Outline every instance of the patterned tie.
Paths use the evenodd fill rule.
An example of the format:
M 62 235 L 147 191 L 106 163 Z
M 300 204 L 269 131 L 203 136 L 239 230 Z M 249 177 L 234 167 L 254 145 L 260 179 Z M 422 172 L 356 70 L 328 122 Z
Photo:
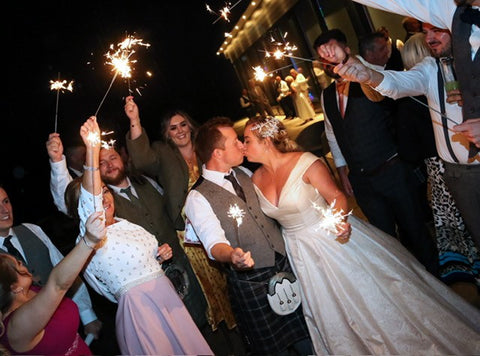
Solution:
M 131 202 L 135 205 L 140 206 L 141 204 L 140 200 L 133 194 L 131 190 L 131 186 L 127 186 L 129 187 L 119 190 L 123 193 L 126 194 Z
M 9 254 L 13 256 L 18 260 L 22 261 L 22 262 L 25 266 L 25 261 L 22 255 L 16 247 L 14 247 L 11 241 L 12 237 L 10 234 L 8 237 L 4 239 L 3 245 L 7 250 Z
M 228 174 L 230 175 L 225 175 L 225 179 L 231 182 L 234 189 L 238 197 L 239 197 L 244 201 L 246 201 L 245 195 L 243 190 L 241 186 L 239 184 L 236 179 L 233 175 L 233 173 Z

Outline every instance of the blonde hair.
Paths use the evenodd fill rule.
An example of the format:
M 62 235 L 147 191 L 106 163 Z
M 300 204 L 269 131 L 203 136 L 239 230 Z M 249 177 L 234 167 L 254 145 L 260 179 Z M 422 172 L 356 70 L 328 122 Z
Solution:
M 288 133 L 283 123 L 274 117 L 269 116 L 265 117 L 257 116 L 247 121 L 246 126 L 252 125 L 250 129 L 254 136 L 260 140 L 264 140 L 270 138 L 272 143 L 276 149 L 283 153 L 290 152 L 301 151 L 301 149 L 297 143 L 289 138 Z
M 410 69 L 420 62 L 426 57 L 431 55 L 430 49 L 426 43 L 425 39 L 425 35 L 422 33 L 416 33 L 409 38 L 405 43 L 401 53 L 402 60 L 406 69 Z

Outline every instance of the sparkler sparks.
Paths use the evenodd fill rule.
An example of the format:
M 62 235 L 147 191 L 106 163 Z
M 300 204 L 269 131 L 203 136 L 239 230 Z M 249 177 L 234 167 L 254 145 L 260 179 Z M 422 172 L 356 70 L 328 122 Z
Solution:
M 236 204 L 232 205 L 230 205 L 227 215 L 229 217 L 235 220 L 237 224 L 237 228 L 241 225 L 243 221 L 243 217 L 245 216 L 245 212 Z
M 273 56 L 276 60 L 282 59 L 286 56 L 292 56 L 294 51 L 298 50 L 297 46 L 286 41 L 286 38 L 289 32 L 285 32 L 281 37 L 280 42 L 275 39 L 273 34 L 270 34 L 270 42 L 274 44 L 275 49 L 270 51 L 265 49 L 265 56 L 268 58 Z
M 344 221 L 347 216 L 351 215 L 352 211 L 348 212 L 349 213 L 344 214 L 343 210 L 334 210 L 335 200 L 326 208 L 324 208 L 312 201 L 312 206 L 320 215 L 322 219 L 318 224 L 318 229 L 322 229 L 327 231 L 329 233 L 337 234 L 340 232 L 337 226 Z
M 230 22 L 230 18 L 229 17 L 233 8 L 239 4 L 242 0 L 239 0 L 233 5 L 229 2 L 225 4 L 225 5 L 218 13 L 211 8 L 208 4 L 206 4 L 206 8 L 209 13 L 215 14 L 218 18 L 212 23 L 214 24 L 218 21 L 223 18 L 225 21 Z
M 103 131 L 99 134 L 95 132 L 89 132 L 87 139 L 92 147 L 95 146 L 100 143 L 101 147 L 106 149 L 110 149 L 114 147 L 116 140 L 112 139 L 111 139 L 107 141 L 101 139 L 101 136 L 106 136 L 110 135 L 114 133 L 114 131 L 111 131 L 107 132 Z
M 62 82 L 59 77 L 58 80 L 56 81 L 50 80 L 50 88 L 51 90 L 55 90 L 57 91 L 56 100 L 55 123 L 54 128 L 54 132 L 57 132 L 58 110 L 59 102 L 59 95 L 60 91 L 69 90 L 67 91 L 73 92 L 73 80 L 69 82 L 65 81 L 67 80 L 62 80 Z M 60 73 L 57 76 L 60 77 Z
M 123 41 L 116 45 L 116 50 L 113 44 L 110 45 L 110 51 L 105 54 L 107 60 L 106 64 L 111 65 L 112 69 L 115 73 L 109 86 L 95 114 L 96 117 L 117 76 L 118 75 L 129 80 L 132 76 L 132 65 L 138 61 L 132 58 L 132 55 L 136 52 L 134 48 L 138 46 L 150 47 L 150 43 L 144 43 L 142 39 L 136 38 L 134 36 L 128 35 Z M 129 88 L 129 93 L 131 93 L 130 86 Z
M 110 46 L 111 52 L 110 51 L 105 54 L 106 58 L 109 60 L 106 64 L 112 65 L 112 70 L 119 74 L 124 78 L 131 78 L 132 66 L 130 66 L 138 61 L 129 58 L 136 52 L 133 47 L 140 46 L 145 46 L 146 48 L 150 47 L 150 43 L 144 43 L 142 39 L 138 39 L 130 35 L 128 35 L 124 40 L 117 45 L 117 49 L 115 51 L 115 47 L 112 43 Z
M 254 71 L 254 76 L 257 81 L 263 81 L 267 75 L 261 66 L 255 66 L 257 67 L 252 67 Z
M 73 92 L 73 85 L 74 81 L 67 82 L 66 80 L 61 81 L 59 80 L 56 81 L 50 80 L 50 85 L 51 83 L 50 89 L 59 91 L 62 90 L 67 90 L 71 92 Z

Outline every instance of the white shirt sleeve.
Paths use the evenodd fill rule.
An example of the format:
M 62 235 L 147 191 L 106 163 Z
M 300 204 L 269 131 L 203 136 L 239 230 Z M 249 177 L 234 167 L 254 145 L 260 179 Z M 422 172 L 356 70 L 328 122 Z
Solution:
M 67 215 L 67 210 L 64 197 L 64 194 L 69 183 L 73 180 L 68 170 L 64 154 L 61 161 L 57 162 L 53 162 L 49 160 L 51 169 L 50 176 L 50 189 L 55 205 L 59 211 Z
M 72 298 L 72 300 L 78 305 L 80 317 L 83 325 L 85 325 L 97 319 L 97 317 L 93 309 L 90 297 L 87 289 L 83 281 L 80 286 Z M 51 261 L 53 266 L 56 266 L 64 257 L 40 227 L 36 225 L 32 224 L 23 224 L 28 228 L 45 244 L 49 251 Z
M 429 23 L 437 27 L 451 29 L 453 16 L 456 9 L 456 5 L 453 0 L 352 0 L 358 3 L 385 11 L 395 13 L 401 15 L 413 17 L 423 22 Z
M 226 239 L 224 230 L 222 229 L 221 224 L 206 198 L 199 192 L 195 190 L 191 190 L 187 196 L 185 207 L 185 212 L 196 234 L 202 243 L 210 259 L 214 260 L 214 258 L 211 254 L 212 247 L 219 243 L 224 243 L 230 245 L 230 242 Z
M 382 71 L 384 78 L 380 84 L 374 89 L 383 95 L 391 98 L 396 99 L 408 96 L 428 95 L 428 86 L 430 82 L 432 73 L 436 73 L 435 69 L 432 72 L 432 66 L 436 66 L 434 57 L 426 57 L 423 61 L 418 64 L 408 71 Z
M 325 111 L 324 102 L 323 92 L 322 91 L 321 100 L 321 104 L 324 117 L 325 131 L 326 136 L 336 167 L 342 167 L 347 165 L 345 158 L 344 158 L 333 131 L 332 125 L 331 124 Z

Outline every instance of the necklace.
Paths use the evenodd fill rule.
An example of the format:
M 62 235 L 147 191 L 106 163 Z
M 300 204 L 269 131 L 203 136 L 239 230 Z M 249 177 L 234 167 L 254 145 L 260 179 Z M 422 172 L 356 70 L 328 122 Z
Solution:
M 190 170 L 192 170 L 193 169 L 196 162 L 196 156 L 194 151 L 192 152 L 191 152 L 190 156 L 187 156 L 182 154 L 183 157 L 186 162 L 189 169 Z

